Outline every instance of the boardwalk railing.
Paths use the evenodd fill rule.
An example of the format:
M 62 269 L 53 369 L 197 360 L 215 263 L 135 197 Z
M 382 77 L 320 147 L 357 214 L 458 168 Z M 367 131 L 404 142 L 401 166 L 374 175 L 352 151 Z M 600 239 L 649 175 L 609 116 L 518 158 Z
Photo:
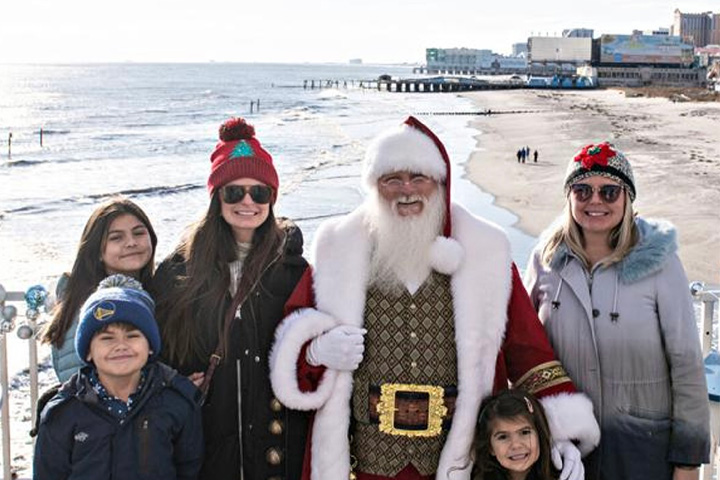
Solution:
M 38 369 L 37 346 L 37 320 L 44 307 L 48 292 L 40 285 L 31 286 L 26 292 L 7 292 L 0 283 L 0 394 L 1 414 L 0 419 L 2 430 L 2 450 L 3 480 L 9 480 L 13 478 L 12 470 L 10 412 L 10 404 L 12 397 L 12 393 L 9 388 L 8 355 L 7 335 L 17 329 L 18 338 L 29 341 L 29 361 L 31 425 L 35 425 L 36 419 L 36 411 L 34 407 L 37 403 L 38 395 Z M 13 303 L 24 303 L 26 308 L 20 323 L 16 324 L 18 317 L 18 309 Z
M 12 393 L 9 388 L 7 336 L 15 330 L 18 337 L 29 342 L 30 410 L 32 426 L 36 421 L 36 408 L 38 392 L 37 321 L 46 304 L 47 292 L 41 285 L 32 286 L 25 292 L 13 291 L 7 292 L 0 283 L 0 399 L 1 409 L 3 480 L 12 480 L 12 457 L 10 449 L 10 414 L 9 405 L 12 400 Z M 689 287 L 693 298 L 700 303 L 700 313 L 702 320 L 700 335 L 702 344 L 703 357 L 708 359 L 717 354 L 718 342 L 718 326 L 714 321 L 715 313 L 720 295 L 720 287 L 708 286 L 701 282 L 692 282 Z M 720 395 L 713 395 L 713 391 L 720 392 L 720 385 L 714 385 L 711 376 L 708 377 L 710 398 L 712 443 L 711 463 L 703 467 L 702 476 L 703 480 L 711 480 L 718 469 L 716 452 L 720 434 Z M 18 316 L 17 304 L 25 307 L 24 315 Z M 718 379 L 720 379 L 720 364 L 718 364 Z

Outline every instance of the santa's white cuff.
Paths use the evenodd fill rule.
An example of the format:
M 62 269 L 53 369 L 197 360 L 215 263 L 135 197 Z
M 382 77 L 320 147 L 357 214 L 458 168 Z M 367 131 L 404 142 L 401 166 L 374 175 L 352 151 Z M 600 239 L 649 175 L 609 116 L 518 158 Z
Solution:
M 553 441 L 569 440 L 575 442 L 583 456 L 589 453 L 599 444 L 600 436 L 600 429 L 593 413 L 593 404 L 585 394 L 579 393 L 562 393 L 555 395 L 548 396 L 540 399 L 546 413 Z
M 270 354 L 270 378 L 273 391 L 279 401 L 289 408 L 299 410 L 315 410 L 324 405 L 331 393 L 337 376 L 337 371 L 329 369 L 325 371 L 316 390 L 306 392 L 300 391 L 297 375 L 297 366 L 299 357 L 304 345 L 309 341 L 338 325 L 334 318 L 315 309 L 308 308 L 299 310 L 288 316 L 278 327 L 275 334 L 275 342 Z

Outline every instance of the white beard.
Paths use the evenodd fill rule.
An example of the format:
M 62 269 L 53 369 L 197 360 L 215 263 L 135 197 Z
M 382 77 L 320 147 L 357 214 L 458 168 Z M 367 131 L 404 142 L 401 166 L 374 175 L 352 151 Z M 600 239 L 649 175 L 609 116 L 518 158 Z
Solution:
M 430 249 L 437 236 L 441 234 L 445 215 L 444 189 L 440 187 L 428 198 L 414 195 L 397 199 L 391 205 L 380 196 L 376 190 L 372 190 L 366 202 L 371 213 L 369 217 L 369 227 L 374 240 L 374 248 L 371 259 L 369 283 L 385 291 L 396 291 L 412 285 L 420 286 L 432 271 L 430 260 Z M 397 213 L 397 201 L 409 202 L 418 200 L 425 202 L 421 215 L 401 216 Z

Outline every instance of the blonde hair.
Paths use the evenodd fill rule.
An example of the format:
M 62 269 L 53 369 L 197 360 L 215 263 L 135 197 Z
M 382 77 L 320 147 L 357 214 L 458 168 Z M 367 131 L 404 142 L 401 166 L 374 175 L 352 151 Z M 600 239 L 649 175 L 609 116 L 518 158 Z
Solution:
M 584 236 L 581 228 L 573 218 L 568 195 L 563 214 L 563 219 L 549 237 L 542 250 L 541 258 L 544 266 L 549 267 L 551 262 L 559 247 L 564 243 L 583 263 L 588 270 L 592 267 L 585 252 L 584 241 Z M 630 195 L 627 189 L 623 189 L 625 201 L 622 221 L 609 233 L 608 242 L 613 253 L 600 261 L 600 266 L 607 267 L 622 260 L 636 244 L 639 238 L 638 230 L 635 224 L 635 214 L 633 210 Z

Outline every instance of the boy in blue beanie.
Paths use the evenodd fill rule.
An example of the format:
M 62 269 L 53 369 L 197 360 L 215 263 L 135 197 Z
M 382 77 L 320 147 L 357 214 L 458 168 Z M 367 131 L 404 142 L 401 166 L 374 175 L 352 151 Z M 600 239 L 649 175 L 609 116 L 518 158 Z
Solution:
M 154 316 L 154 302 L 137 281 L 123 275 L 114 275 L 105 279 L 82 306 L 75 341 L 77 354 L 85 366 L 65 383 L 57 394 L 46 404 L 41 413 L 34 459 L 34 480 L 86 479 L 90 480 L 129 479 L 184 480 L 196 479 L 201 465 L 203 442 L 198 390 L 188 379 L 156 360 L 161 348 L 160 335 Z

